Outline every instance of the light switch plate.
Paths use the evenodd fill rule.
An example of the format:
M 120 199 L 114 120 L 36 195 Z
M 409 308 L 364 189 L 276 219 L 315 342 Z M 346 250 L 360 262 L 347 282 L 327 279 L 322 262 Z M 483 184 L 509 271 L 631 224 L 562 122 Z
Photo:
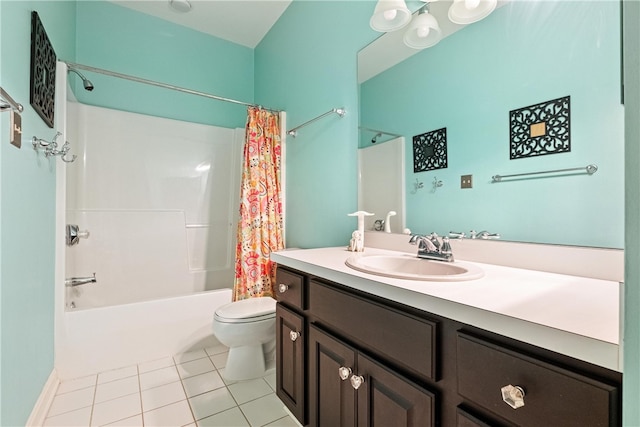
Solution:
M 472 175 L 462 175 L 461 178 L 461 188 L 464 189 L 468 188 L 472 188 Z
M 20 114 L 12 109 L 10 113 L 10 143 L 18 148 L 21 148 L 21 137 L 22 133 L 21 122 L 21 118 Z

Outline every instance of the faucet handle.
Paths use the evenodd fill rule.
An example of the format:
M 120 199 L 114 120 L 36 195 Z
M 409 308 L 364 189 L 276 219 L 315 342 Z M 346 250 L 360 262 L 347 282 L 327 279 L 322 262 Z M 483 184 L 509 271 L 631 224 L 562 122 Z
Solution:
M 445 255 L 449 255 L 452 254 L 452 250 L 449 237 L 443 237 L 442 240 L 442 246 L 440 252 Z
M 463 232 L 459 232 L 451 231 L 449 233 L 449 238 L 462 239 L 464 239 L 466 236 L 467 235 Z
M 435 246 L 436 250 L 440 250 L 441 244 L 437 237 L 439 237 L 437 233 L 433 232 L 427 236 L 428 240 Z

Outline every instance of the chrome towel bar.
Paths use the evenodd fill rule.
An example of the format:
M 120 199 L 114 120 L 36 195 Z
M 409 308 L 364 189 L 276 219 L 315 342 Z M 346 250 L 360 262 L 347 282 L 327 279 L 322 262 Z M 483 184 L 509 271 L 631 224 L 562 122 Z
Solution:
M 293 137 L 297 137 L 297 132 L 299 129 L 304 127 L 326 116 L 334 113 L 339 115 L 342 119 L 346 113 L 346 110 L 343 108 L 333 108 L 327 112 L 320 115 L 288 131 L 287 134 Z
M 18 112 L 23 112 L 23 106 L 19 103 L 14 100 L 4 89 L 0 87 L 0 111 L 4 111 L 10 109 L 12 109 Z
M 558 173 L 583 171 L 590 175 L 594 174 L 598 169 L 597 165 L 590 164 L 585 167 L 581 167 L 562 169 L 552 170 L 546 171 L 532 172 L 516 174 L 504 175 L 496 175 L 492 176 L 492 183 L 501 182 L 505 178 L 522 177 L 534 175 Z

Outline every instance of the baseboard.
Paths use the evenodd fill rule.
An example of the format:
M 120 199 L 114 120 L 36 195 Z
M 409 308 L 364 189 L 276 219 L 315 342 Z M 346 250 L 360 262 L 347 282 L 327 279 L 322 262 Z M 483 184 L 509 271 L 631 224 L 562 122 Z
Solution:
M 43 426 L 50 406 L 56 394 L 60 382 L 56 371 L 54 367 L 49 377 L 44 385 L 39 397 L 35 404 L 33 409 L 26 423 L 26 427 L 32 427 Z

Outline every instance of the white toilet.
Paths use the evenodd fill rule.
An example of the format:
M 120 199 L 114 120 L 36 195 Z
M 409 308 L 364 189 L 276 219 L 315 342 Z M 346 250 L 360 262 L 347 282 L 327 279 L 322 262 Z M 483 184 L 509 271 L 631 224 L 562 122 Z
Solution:
M 232 380 L 244 380 L 256 378 L 265 375 L 269 362 L 275 361 L 275 318 L 276 300 L 270 297 L 261 297 L 242 300 L 223 305 L 215 311 L 213 323 L 214 334 L 219 342 L 230 348 L 224 372 L 225 379 Z

